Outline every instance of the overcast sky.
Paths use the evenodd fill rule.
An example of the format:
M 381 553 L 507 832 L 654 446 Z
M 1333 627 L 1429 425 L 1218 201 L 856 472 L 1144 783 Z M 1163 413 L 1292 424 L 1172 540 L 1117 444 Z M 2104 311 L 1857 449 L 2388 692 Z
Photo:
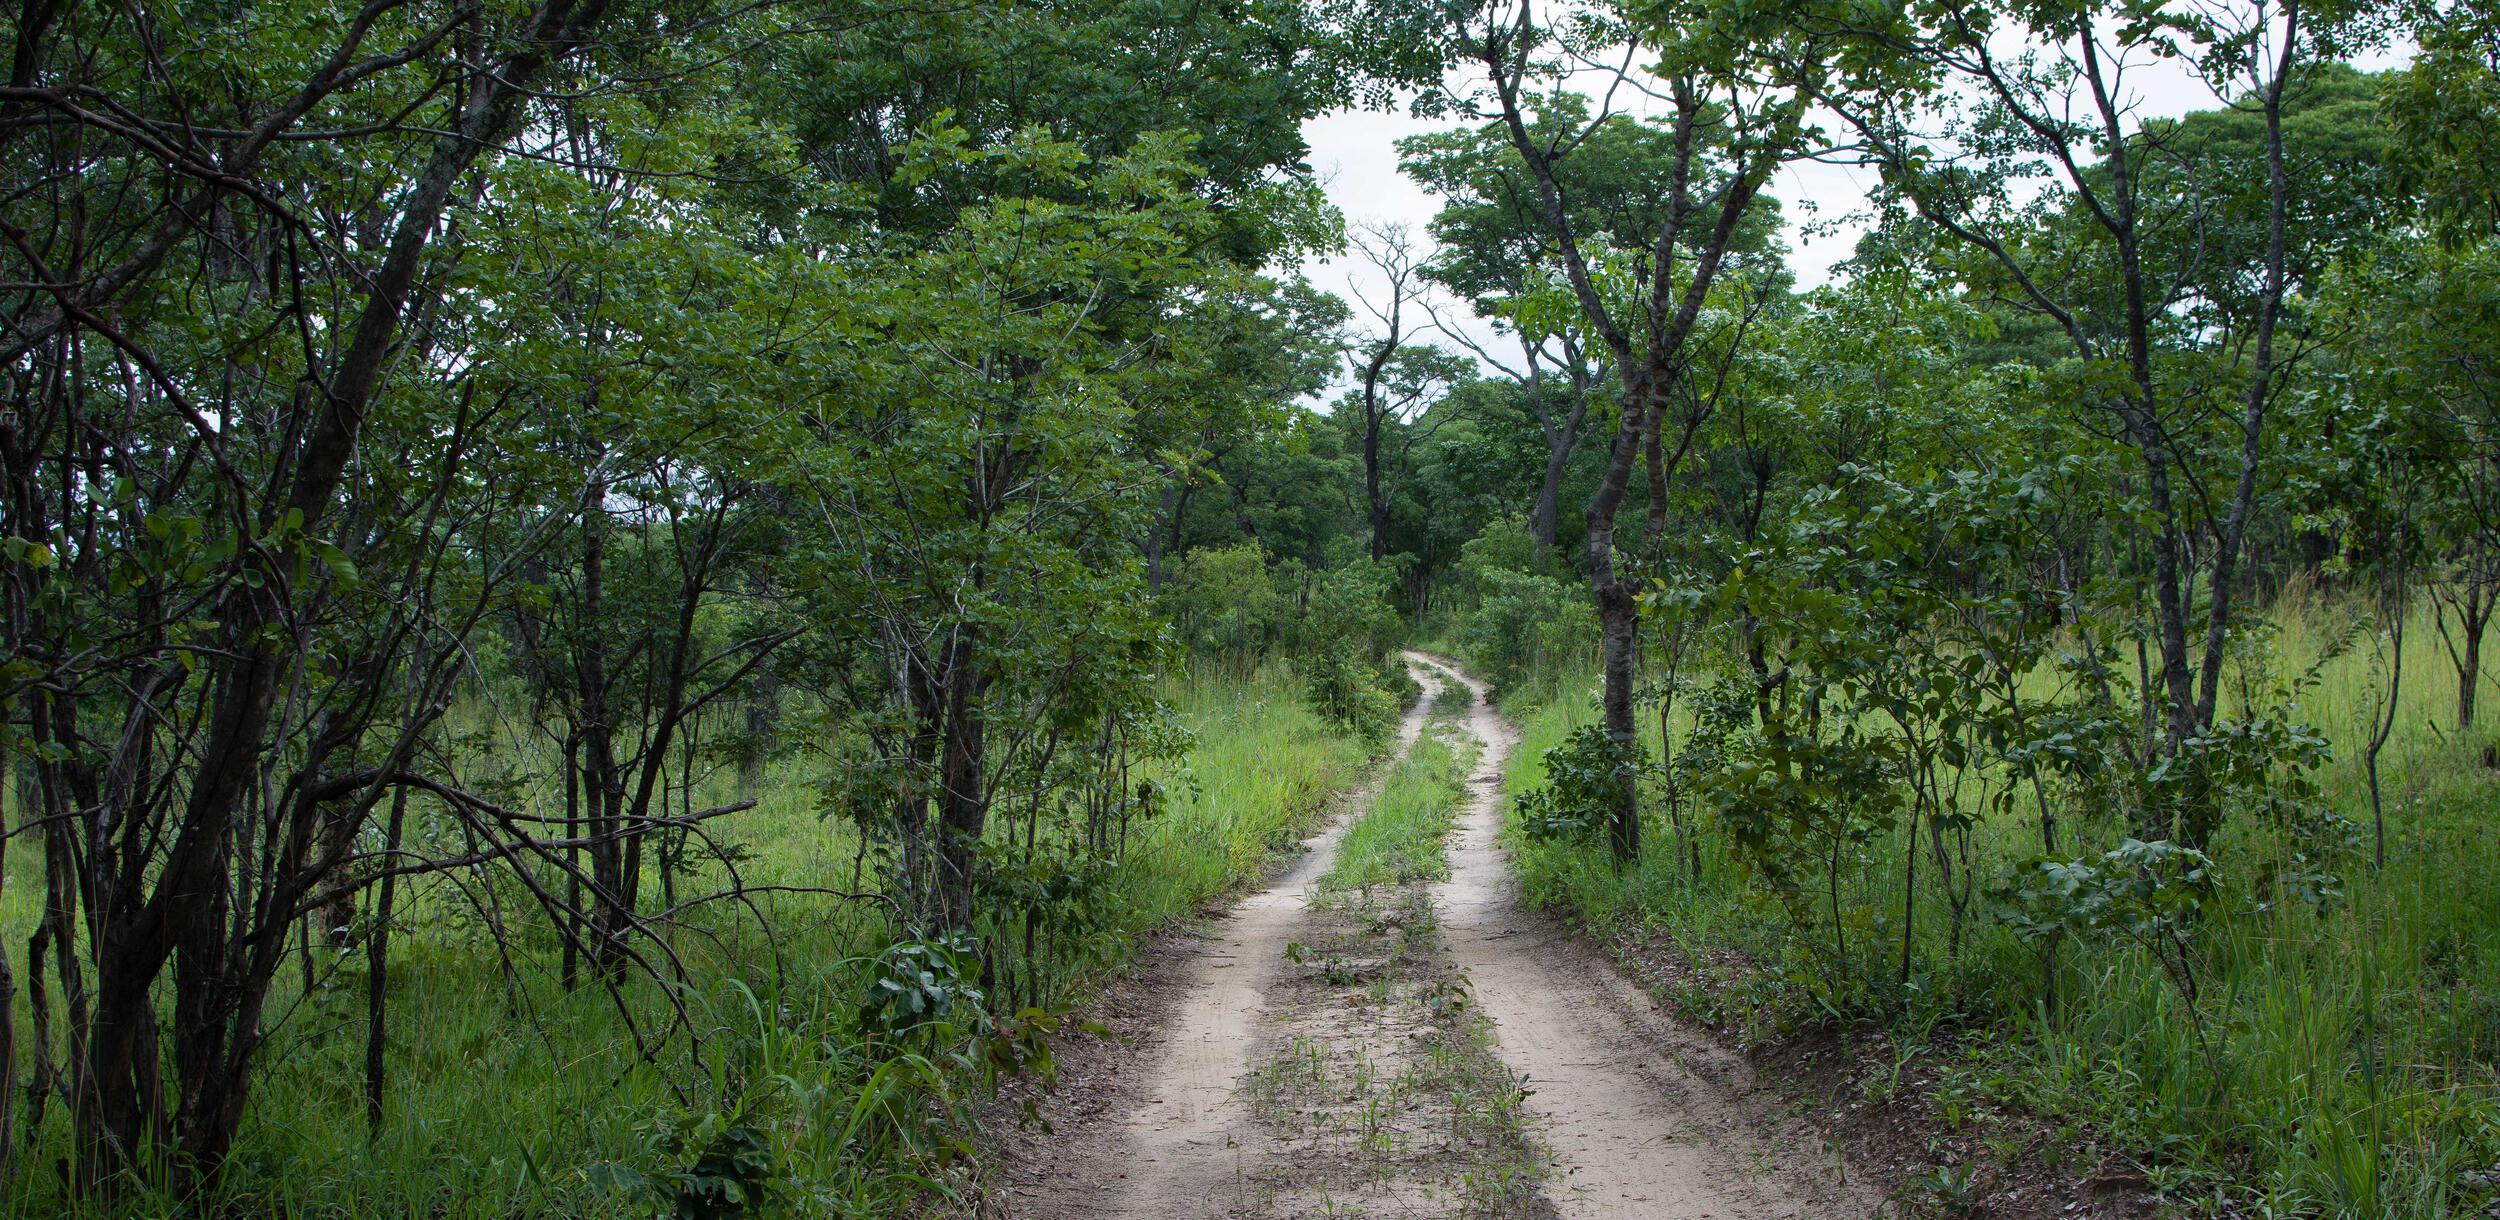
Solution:
M 1415 119 L 1402 111 L 1338 111 L 1310 121 L 1303 129 L 1311 147 L 1311 164 L 1350 227 L 1380 224 L 1404 225 L 1419 243 L 1429 242 L 1428 225 L 1441 202 L 1398 171 L 1395 140 L 1408 135 L 1463 126 L 1462 122 Z M 1845 224 L 1827 234 L 1818 230 L 1862 207 L 1874 174 L 1847 166 L 1808 164 L 1785 169 L 1772 188 L 1792 222 L 1785 237 L 1802 286 L 1820 285 L 1828 280 L 1834 265 L 1850 256 L 1863 225 Z M 1347 254 L 1304 269 L 1316 285 L 1350 299 L 1357 292 L 1379 293 L 1379 278 L 1359 259 Z M 1473 340 L 1506 361 L 1514 360 L 1512 345 L 1462 302 L 1440 301 L 1437 307 L 1442 322 L 1465 330 Z
M 1338 111 L 1309 121 L 1304 128 L 1313 167 L 1349 225 L 1404 224 L 1420 244 L 1428 240 L 1428 225 L 1440 202 L 1398 172 L 1395 142 L 1401 136 L 1461 126 L 1460 122 L 1414 119 L 1401 108 L 1394 111 Z M 1800 287 L 1816 287 L 1831 280 L 1836 265 L 1850 256 L 1864 227 L 1862 216 L 1876 175 L 1853 166 L 1812 163 L 1788 167 L 1769 188 L 1782 203 L 1788 222 L 1785 238 Z M 2131 66 L 2121 79 L 2120 91 L 2134 100 L 2138 119 L 2168 117 L 2216 105 L 2211 91 L 2175 61 L 2150 61 Z M 1346 297 L 1365 290 L 1378 297 L 1379 281 L 1359 259 L 1343 256 L 1303 268 L 1317 286 Z M 1443 301 L 1438 316 L 1506 360 L 1512 359 L 1510 345 L 1462 303 Z M 2357 65 L 2372 71 L 2400 65 L 2409 58 L 2409 47 L 2364 56 Z M 1642 99 L 1617 96 L 1617 108 L 1643 114 Z M 1582 86 L 1584 92 L 1598 92 L 1604 79 L 1593 77 Z

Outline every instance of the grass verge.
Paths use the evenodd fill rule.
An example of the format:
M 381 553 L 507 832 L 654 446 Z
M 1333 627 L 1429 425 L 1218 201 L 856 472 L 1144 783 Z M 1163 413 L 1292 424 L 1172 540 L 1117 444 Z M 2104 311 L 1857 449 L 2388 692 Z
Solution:
M 1921 1203 L 1950 1212 L 1954 1187 L 2048 1171 L 2128 1182 L 2185 1214 L 2338 1218 L 2486 1218 L 2500 1210 L 2500 915 L 2500 779 L 2480 759 L 2500 716 L 2460 731 L 2445 659 L 2414 649 L 2397 692 L 2397 729 L 2382 758 L 2388 861 L 2373 868 L 2365 839 L 2331 864 L 2332 884 L 2297 892 L 2283 880 L 2311 864 L 2270 827 L 2241 818 L 2215 844 L 2221 898 L 2194 931 L 2184 970 L 2125 940 L 2066 944 L 2050 962 L 1995 918 L 1985 890 L 2038 845 L 2027 821 L 1982 817 L 1972 857 L 1979 883 L 1959 947 L 1946 942 L 1953 912 L 1932 886 L 1907 905 L 1913 962 L 1906 985 L 1893 986 L 1904 929 L 1903 849 L 1896 834 L 1848 845 L 1830 901 L 1843 935 L 1805 934 L 1731 854 L 1706 811 L 1698 821 L 1699 852 L 1684 856 L 1653 792 L 1644 858 L 1618 868 L 1598 842 L 1512 842 L 1526 892 L 1665 968 L 1662 986 L 1680 1010 L 1758 1052 L 1807 1045 L 1840 1030 L 1881 1031 L 1855 1086 L 1861 1100 L 1888 1104 L 1913 1088 L 1932 1135 Z M 2249 684 L 2318 667 L 2295 712 L 2339 743 L 2359 742 L 2389 693 L 2389 650 L 2366 634 L 2342 653 L 2349 614 L 2328 604 L 2284 604 L 2240 653 Z M 1543 753 L 1595 716 L 1588 699 L 1569 694 L 1537 707 L 1513 707 L 1524 733 L 1505 780 L 1514 795 L 1544 783 Z M 2365 833 L 2373 829 L 2360 749 L 2345 743 L 2318 778 L 2326 800 Z M 2068 854 L 2098 853 L 2130 832 L 2115 818 L 2073 809 L 2064 816 Z M 2436 639 L 2425 615 L 2414 635 Z
M 1475 748 L 1471 742 L 1454 744 L 1439 732 L 1426 731 L 1391 772 L 1370 811 L 1345 834 L 1333 866 L 1317 885 L 1323 894 L 1440 880 L 1449 876 L 1442 840 L 1455 822 Z
M 990 1065 L 971 1012 L 939 1014 L 881 1045 L 862 1044 L 860 1010 L 894 932 L 877 906 L 810 895 L 761 894 L 755 913 L 725 902 L 697 910 L 672 933 L 678 978 L 561 988 L 557 944 L 520 886 L 488 868 L 412 885 L 391 958 L 385 1121 L 369 1134 L 362 1099 L 366 965 L 357 949 L 311 955 L 273 998 L 267 1048 L 234 1155 L 210 1199 L 171 1199 L 137 1188 L 114 1201 L 112 1214 L 486 1217 L 652 1215 L 729 1184 L 798 1215 L 893 1216 L 915 1198 L 953 1190 Z M 1168 693 L 1195 740 L 1184 758 L 1158 775 L 1173 795 L 1159 817 L 1134 829 L 1122 866 L 1109 872 L 1079 926 L 1045 928 L 1026 956 L 1020 928 L 992 930 L 1036 1004 L 1057 1008 L 1126 959 L 1141 936 L 1259 874 L 1276 850 L 1300 838 L 1365 765 L 1364 748 L 1320 722 L 1282 672 L 1241 681 L 1177 681 Z M 823 762 L 790 761 L 766 778 L 758 807 L 720 823 L 750 884 L 852 887 L 869 859 L 850 823 L 822 815 Z M 0 1183 L 0 1215 L 94 1215 L 51 1167 L 67 1153 L 64 1106 L 56 1102 Z M 0 942 L 23 945 L 43 889 L 37 852 L 16 852 L 0 900 Z M 475 765 L 513 774 L 516 805 L 562 799 L 531 788 L 530 760 L 484 755 Z M 651 1034 L 682 1007 L 686 1028 L 644 1054 L 632 1030 Z M 699 893 L 713 863 L 679 878 Z M 30 1036 L 20 992 L 20 1055 Z M 720 1170 L 745 1156 L 739 1180 Z

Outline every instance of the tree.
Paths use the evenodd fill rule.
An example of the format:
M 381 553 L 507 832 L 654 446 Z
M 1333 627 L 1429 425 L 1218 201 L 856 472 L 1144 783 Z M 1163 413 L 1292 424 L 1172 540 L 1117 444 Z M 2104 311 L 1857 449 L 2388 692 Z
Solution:
M 1801 86 L 1814 69 L 1784 69 L 1759 30 L 1714 24 L 1700 5 L 1642 9 L 1635 25 L 1614 30 L 1659 61 L 1653 78 L 1616 69 L 1618 88 L 1653 91 L 1669 106 L 1666 204 L 1650 223 L 1621 236 L 1591 230 L 1561 173 L 1590 127 L 1561 121 L 1568 107 L 1540 108 L 1540 82 L 1558 78 L 1573 44 L 1536 22 L 1533 4 L 1523 2 L 1471 12 L 1458 23 L 1457 46 L 1475 64 L 1533 189 L 1539 214 L 1578 308 L 1611 356 L 1620 386 L 1620 410 L 1603 473 L 1588 508 L 1589 577 L 1601 635 L 1603 727 L 1627 756 L 1637 750 L 1632 704 L 1640 641 L 1635 586 L 1617 566 L 1615 522 L 1635 465 L 1659 435 L 1668 403 L 1686 409 L 1681 431 L 1687 443 L 1705 420 L 1712 396 L 1686 393 L 1686 345 L 1697 336 L 1706 302 L 1764 185 L 1777 168 L 1806 153 L 1814 142 L 1806 117 L 1812 90 Z M 1623 784 L 1609 840 L 1619 861 L 1640 852 L 1637 793 Z M 1662 461 L 1653 485 L 1673 477 L 1674 466 Z
M 2220 812 L 2192 754 L 2218 716 L 2222 675 L 2243 580 L 2242 563 L 2269 453 L 2269 417 L 2302 350 L 2288 324 L 2295 191 L 2284 123 L 2306 68 L 2339 46 L 2334 14 L 2294 0 L 2229 14 L 2179 7 L 2143 16 L 2111 6 L 2013 12 L 1951 0 L 1911 12 L 1908 25 L 1859 30 L 1851 44 L 1878 58 L 1826 81 L 1891 74 L 1905 53 L 1923 78 L 1923 89 L 1826 91 L 1821 99 L 1859 134 L 1890 192 L 1969 255 L 1958 271 L 1973 288 L 2055 323 L 2077 362 L 2077 397 L 2108 412 L 2133 451 L 2148 515 L 2153 634 L 2159 646 L 2165 754 L 2176 762 L 2171 817 L 2182 842 L 2198 848 L 2210 840 Z M 2194 176 L 2192 127 L 2137 124 L 2117 74 L 2156 56 L 2187 64 L 2220 102 L 2251 115 L 2262 130 L 2263 203 L 2243 210 L 2263 239 L 2242 284 L 2221 301 L 2196 297 L 2196 266 L 2157 262 L 2162 252 L 2195 254 L 2195 243 L 2169 234 L 2204 224 L 2210 207 L 2156 207 L 2152 186 L 2166 171 Z M 2181 427 L 2182 418 L 2227 409 L 2235 422 L 2208 450 Z M 2006 29 L 2020 29 L 2040 55 L 2008 60 L 1995 40 Z M 2202 487 L 2211 478 L 2229 488 L 2208 513 L 2180 484 Z M 2017 190 L 2042 174 L 2056 186 L 2043 207 Z M 1855 18 L 1838 11 L 1805 17 L 1847 31 Z
M 1256 535 L 1255 528 L 1233 521 L 1212 537 L 1192 533 L 1192 509 L 1201 506 L 1200 493 L 1224 493 L 1226 460 L 1290 427 L 1300 403 L 1325 391 L 1340 367 L 1339 336 L 1351 312 L 1341 299 L 1317 290 L 1299 277 L 1280 283 L 1244 273 L 1211 285 L 1189 312 L 1164 322 L 1174 341 L 1204 353 L 1188 366 L 1201 376 L 1165 379 L 1153 394 L 1139 397 L 1137 444 L 1167 471 L 1157 525 L 1143 543 L 1149 587 L 1161 590 L 1167 557 L 1197 543 Z
M 7 506 L 5 747 L 36 772 L 18 819 L 43 842 L 46 899 L 35 937 L 30 1128 L 65 1102 L 78 1189 L 208 1186 L 245 1113 L 279 975 L 392 919 L 393 880 L 491 869 L 593 965 L 645 1056 L 676 1028 L 645 1029 L 619 966 L 685 981 L 656 922 L 716 896 L 673 893 L 712 809 L 693 808 L 708 726 L 797 642 L 812 672 L 876 677 L 828 714 L 885 730 L 927 849 L 896 882 L 935 927 L 976 925 L 984 824 L 1000 793 L 1084 792 L 1095 808 L 1126 741 L 1148 737 L 1160 625 L 1131 587 L 1160 471 L 1194 468 L 1190 442 L 1276 404 L 1312 363 L 1227 367 L 1264 342 L 1259 263 L 1328 240 L 1334 227 L 1303 168 L 1302 120 L 1411 64 L 1315 9 L 1288 4 L 1256 24 L 1132 3 L 973 12 L 640 8 L 577 0 L 496 9 L 378 0 L 334 12 L 289 3 L 117 13 L 38 5 L 20 24 L 0 128 L 11 189 L 0 208 L 9 409 L 0 426 Z M 558 748 L 574 808 L 551 813 L 529 780 L 461 755 L 445 713 L 514 681 Z M 382 1045 L 388 942 L 374 937 L 369 1043 Z M 832 640 L 799 639 L 781 609 L 803 598 Z
M 2454 0 L 2409 0 L 2395 8 L 2419 49 L 2412 64 L 2385 82 L 2380 102 L 2391 129 L 2394 161 L 2405 190 L 2394 197 L 2400 207 L 2429 220 L 2444 240 L 2483 239 L 2500 232 L 2500 157 L 2500 47 L 2500 19 L 2487 6 Z
M 1344 403 L 1353 409 L 1362 463 L 1364 504 L 1369 530 L 1369 557 L 1376 562 L 1389 555 L 1390 517 L 1406 450 L 1412 447 L 1412 436 L 1405 438 L 1394 456 L 1384 448 L 1425 407 L 1465 374 L 1464 361 L 1436 348 L 1415 345 L 1415 336 L 1431 326 L 1422 296 L 1428 286 L 1410 237 L 1401 226 L 1359 232 L 1351 239 L 1355 251 L 1382 281 L 1374 290 L 1352 289 L 1358 305 L 1372 319 L 1372 333 L 1348 340 L 1345 354 L 1357 384 Z
M 6 447 L 13 535 L 26 550 L 11 568 L 12 656 L 38 659 L 18 678 L 29 701 L 51 857 L 48 931 L 70 1018 L 68 1066 L 46 1084 L 72 1103 L 81 1178 L 94 1184 L 160 1164 L 185 1177 L 214 1170 L 234 1137 L 263 1035 L 262 1007 L 293 930 L 340 863 L 330 825 L 365 819 L 448 701 L 459 625 L 483 611 L 474 584 L 443 620 L 424 609 L 446 571 L 455 488 L 492 405 L 413 422 L 384 402 L 412 319 L 422 328 L 450 214 L 480 188 L 474 169 L 514 138 L 530 100 L 592 43 L 610 17 L 607 0 L 559 0 L 489 16 L 376 0 L 321 37 L 294 41 L 260 59 L 249 13 L 199 18 L 198 36 L 232 53 L 166 60 L 149 14 L 47 8 L 20 29 L 6 140 L 16 181 L 6 219 L 14 294 L 5 323 L 16 419 Z M 170 285 L 192 274 L 205 269 L 219 325 L 193 329 Z M 178 999 L 167 1031 L 155 992 L 170 967 Z M 333 176 L 318 169 L 331 153 L 372 171 Z M 376 472 L 360 456 L 405 455 L 399 472 Z M 176 1080 L 159 1079 L 160 1045 L 169 1031 Z M 122 396 L 130 410 L 96 414 L 90 395 Z M 489 566 L 484 589 L 511 574 Z
M 2376 543 L 2393 530 L 2418 533 L 2433 565 L 2423 575 L 2437 613 L 2437 627 L 2455 678 L 2455 723 L 2460 730 L 2473 730 L 2484 673 L 2483 646 L 2494 615 L 2500 612 L 2500 374 L 2488 357 L 2499 337 L 2490 303 L 2500 297 L 2500 250 L 2488 241 L 2451 249 L 2418 237 L 2385 241 L 2369 258 L 2341 266 L 2328 282 L 2323 311 L 2335 331 L 2350 398 L 2332 400 L 2347 413 L 2324 430 L 2335 473 L 2321 491 L 2345 516 L 2366 509 L 2396 511 L 2387 488 L 2398 470 L 2407 474 L 2400 524 L 2380 526 Z
M 1477 349 L 1476 358 L 1526 386 L 1546 444 L 1544 479 L 1529 517 L 1530 531 L 1545 546 L 1555 545 L 1563 475 L 1582 446 L 1609 422 L 1599 401 L 1613 375 L 1607 348 L 1595 338 L 1563 274 L 1560 253 L 1547 231 L 1532 183 L 1503 123 L 1405 138 L 1398 143 L 1403 171 L 1446 201 L 1432 223 L 1438 251 L 1425 272 L 1513 334 L 1521 349 L 1516 365 Z M 1675 153 L 1671 130 L 1616 113 L 1594 121 L 1584 96 L 1559 91 L 1540 100 L 1535 115 L 1541 137 L 1570 131 L 1570 156 L 1556 159 L 1555 171 L 1578 231 L 1624 249 L 1639 248 L 1654 231 L 1673 192 Z M 1768 198 L 1746 215 L 1732 250 L 1750 260 L 1767 254 L 1778 230 L 1778 211 Z
M 914 147 L 911 174 L 1018 164 L 1046 194 L 1005 195 L 964 207 L 942 241 L 893 255 L 863 324 L 890 342 L 858 349 L 836 338 L 810 352 L 822 385 L 802 472 L 820 539 L 808 578 L 823 623 L 838 624 L 858 661 L 845 693 L 875 751 L 854 798 L 865 830 L 894 850 L 893 885 L 917 924 L 932 932 L 975 928 L 988 814 L 1007 794 L 1041 784 L 1060 749 L 1146 707 L 1162 630 L 1145 598 L 1134 538 L 1148 516 L 1151 457 L 1132 443 L 1139 406 L 1205 367 L 1187 348 L 1140 361 L 1130 344 L 1208 273 L 1204 242 L 1219 218 L 1191 192 L 1197 181 L 1179 140 L 1147 140 L 1127 156 L 1090 160 L 1069 145 L 1032 136 L 978 153 L 943 129 Z

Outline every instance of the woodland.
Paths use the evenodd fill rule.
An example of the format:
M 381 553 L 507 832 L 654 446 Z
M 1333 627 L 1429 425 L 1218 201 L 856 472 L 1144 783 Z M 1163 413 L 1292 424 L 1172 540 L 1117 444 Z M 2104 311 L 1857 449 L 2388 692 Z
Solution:
M 2484 649 L 2500 598 L 2500 11 L 2480 0 L 778 0 L 26 0 L 11 12 L 0 137 L 0 1212 L 33 1216 L 953 1215 L 978 1204 L 1003 1081 L 1045 1084 L 1088 996 L 1157 934 L 1241 889 L 1374 766 L 1416 690 L 1397 650 L 1428 647 L 1482 677 L 1525 739 L 1509 769 L 1508 857 L 1528 898 L 1598 936 L 1690 962 L 1675 1008 L 1757 1051 L 1866 1030 L 1894 1057 L 1869 1099 L 2033 1116 L 2049 1137 L 1996 1158 L 2098 1161 L 2189 1216 L 2482 1217 L 2500 1207 L 2500 732 Z M 1381 150 L 1439 209 L 1419 228 L 1341 215 L 1310 162 L 1307 122 L 1361 108 L 1413 115 L 1417 132 Z M 1974 1155 L 1900 1183 L 1904 1209 L 1980 1215 L 1993 1169 Z M 1796 225 L 1847 225 L 1855 252 L 1810 286 L 1790 264 Z M 1783 196 L 1801 168 L 1838 166 L 1864 185 L 1847 199 Z M 1362 268 L 1362 291 L 1325 292 L 1311 272 L 1330 258 Z

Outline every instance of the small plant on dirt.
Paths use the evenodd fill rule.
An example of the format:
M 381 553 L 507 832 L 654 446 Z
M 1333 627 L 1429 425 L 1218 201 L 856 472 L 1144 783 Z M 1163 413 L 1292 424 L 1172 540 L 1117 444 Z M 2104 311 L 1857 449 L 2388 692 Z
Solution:
M 1357 965 L 1332 954 L 1321 962 L 1320 975 L 1330 986 L 1349 987 L 1361 985 L 1367 980 L 1367 973 Z
M 1898 1096 L 1907 1066 L 1920 1052 L 1922 1044 L 1916 1040 L 1904 1039 L 1895 1043 L 1893 1061 L 1888 1070 L 1868 1073 L 1861 1083 L 1860 1090 L 1865 1100 L 1878 1105 L 1888 1103 Z
M 1939 1216 L 1957 1219 L 1975 1214 L 1982 1200 L 1983 1191 L 1976 1170 L 1967 1163 L 1940 1165 L 1912 1177 L 1910 1186 L 1921 1193 Z

